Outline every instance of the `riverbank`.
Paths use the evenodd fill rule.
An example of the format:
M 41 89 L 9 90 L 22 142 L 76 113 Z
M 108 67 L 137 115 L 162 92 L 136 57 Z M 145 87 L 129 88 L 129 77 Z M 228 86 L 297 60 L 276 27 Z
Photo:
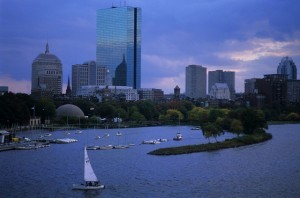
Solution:
M 165 148 L 158 149 L 150 152 L 147 154 L 156 155 L 173 155 L 186 154 L 198 152 L 212 151 L 229 148 L 233 148 L 243 146 L 254 144 L 266 141 L 272 138 L 272 135 L 268 133 L 263 133 L 259 134 L 247 135 L 239 137 L 238 137 L 220 142 L 211 143 L 195 145 L 190 145 L 177 147 Z

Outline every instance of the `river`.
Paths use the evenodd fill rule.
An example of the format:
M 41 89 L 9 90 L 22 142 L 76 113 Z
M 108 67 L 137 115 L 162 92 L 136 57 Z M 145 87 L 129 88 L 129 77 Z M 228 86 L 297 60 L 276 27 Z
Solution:
M 32 197 L 129 197 L 300 197 L 300 124 L 288 124 L 284 125 L 270 125 L 268 131 L 273 135 L 273 139 L 266 142 L 254 145 L 210 152 L 206 152 L 172 156 L 159 156 L 147 155 L 148 152 L 158 148 L 192 144 L 205 143 L 209 141 L 202 136 L 201 131 L 191 130 L 191 126 L 164 126 L 141 128 L 113 129 L 95 129 L 83 130 L 83 134 L 75 134 L 73 130 L 68 137 L 78 139 L 78 142 L 69 144 L 53 144 L 49 147 L 35 150 L 13 150 L 0 153 L 1 158 L 0 197 L 11 197 L 15 198 Z M 88 150 L 90 160 L 96 174 L 102 183 L 106 185 L 105 190 L 93 191 L 72 191 L 72 185 L 83 181 L 83 145 L 127 144 L 132 143 L 136 145 L 126 149 L 98 150 Z M 154 145 L 139 144 L 144 140 L 157 139 L 166 137 L 169 141 Z M 50 132 L 37 131 L 31 132 L 27 131 L 19 135 L 26 136 L 33 136 Z M 51 137 L 58 138 L 67 137 L 63 131 L 54 131 Z M 183 135 L 183 141 L 173 141 L 172 139 L 178 131 Z M 230 133 L 225 133 L 223 137 L 218 137 L 219 141 L 233 137 Z M 95 139 L 97 135 L 104 136 L 105 132 L 111 135 L 108 138 Z M 114 136 L 119 130 L 123 136 Z

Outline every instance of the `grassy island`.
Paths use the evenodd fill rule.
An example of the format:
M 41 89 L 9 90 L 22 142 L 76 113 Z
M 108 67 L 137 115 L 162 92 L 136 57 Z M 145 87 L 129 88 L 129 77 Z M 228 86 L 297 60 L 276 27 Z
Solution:
M 182 146 L 178 147 L 164 148 L 158 149 L 150 152 L 147 154 L 156 155 L 173 155 L 186 154 L 198 152 L 212 151 L 229 148 L 233 148 L 243 146 L 254 144 L 266 141 L 272 138 L 272 135 L 268 133 L 259 133 L 261 134 L 256 134 L 246 135 L 239 137 L 238 137 L 231 139 L 226 139 L 225 141 L 221 142 L 209 143 L 205 144 L 193 145 Z

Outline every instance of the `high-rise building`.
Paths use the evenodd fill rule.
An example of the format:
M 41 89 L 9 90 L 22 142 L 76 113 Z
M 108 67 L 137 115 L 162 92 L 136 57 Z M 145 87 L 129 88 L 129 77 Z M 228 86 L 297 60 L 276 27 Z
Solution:
M 285 57 L 283 57 L 277 68 L 277 74 L 283 74 L 287 75 L 289 80 L 297 80 L 297 68 L 295 64 L 292 59 L 293 58 L 291 58 L 287 56 Z
M 72 65 L 72 95 L 77 95 L 78 90 L 81 86 L 96 85 L 110 85 L 111 83 L 109 78 L 108 77 L 108 69 L 104 67 L 97 66 L 95 61 L 88 61 L 82 64 L 78 64 Z
M 207 68 L 204 67 L 200 65 L 190 65 L 186 67 L 186 91 L 186 96 L 190 98 L 205 98 L 206 96 L 206 90 L 207 82 L 206 84 L 207 78 Z
M 32 82 L 31 93 L 34 97 L 47 96 L 52 96 L 56 94 L 62 94 L 62 64 L 59 58 L 53 54 L 50 54 L 49 47 L 48 43 L 47 42 L 45 53 L 42 53 L 37 56 L 34 60 L 32 64 Z
M 97 65 L 102 65 L 108 68 L 112 79 L 113 79 L 113 85 L 128 86 L 138 89 L 141 87 L 141 8 L 125 6 L 123 7 L 113 7 L 106 9 L 101 9 L 97 10 L 96 51 L 97 49 L 96 58 Z
M 208 83 L 208 87 L 209 93 L 212 88 L 212 86 L 216 83 L 226 83 L 230 91 L 230 98 L 233 99 L 235 98 L 235 72 L 229 71 L 218 70 L 214 71 L 209 71 L 208 74 L 208 79 L 209 79 Z

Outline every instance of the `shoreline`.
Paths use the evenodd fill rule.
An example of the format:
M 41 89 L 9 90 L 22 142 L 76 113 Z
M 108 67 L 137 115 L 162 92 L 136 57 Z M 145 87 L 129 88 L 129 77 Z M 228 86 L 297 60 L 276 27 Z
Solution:
M 259 134 L 247 135 L 230 139 L 226 139 L 225 141 L 212 143 L 202 144 L 193 145 L 189 145 L 177 147 L 161 148 L 150 152 L 147 154 L 154 155 L 161 155 L 165 156 L 170 155 L 174 155 L 187 154 L 199 152 L 215 151 L 218 150 L 230 148 L 234 148 L 249 145 L 260 143 L 272 139 L 272 135 L 269 133 L 263 133 Z

